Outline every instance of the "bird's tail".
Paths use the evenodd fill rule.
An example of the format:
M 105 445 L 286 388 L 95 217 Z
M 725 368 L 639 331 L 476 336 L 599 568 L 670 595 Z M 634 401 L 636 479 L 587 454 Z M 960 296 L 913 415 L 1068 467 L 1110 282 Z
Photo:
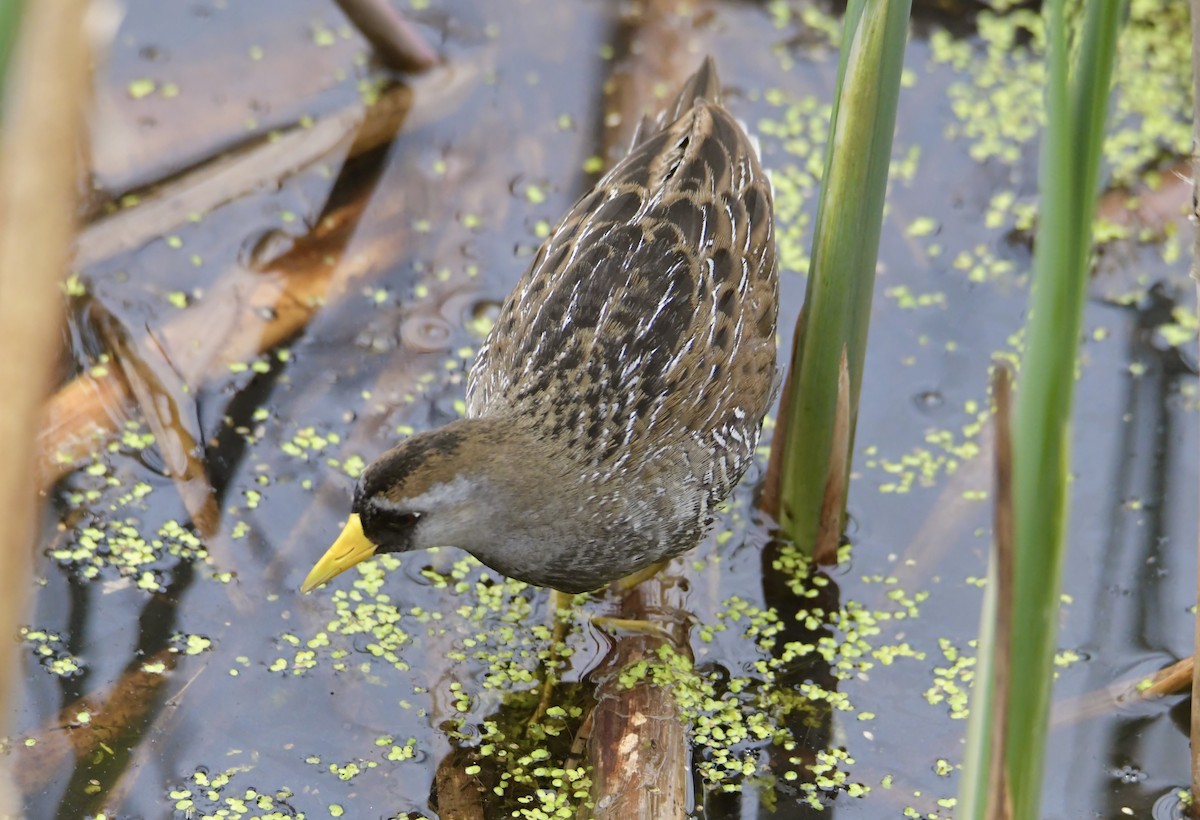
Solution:
M 697 98 L 701 98 L 713 103 L 720 103 L 720 82 L 715 63 L 710 55 L 704 59 L 702 64 L 685 82 L 672 104 L 666 108 L 660 118 L 663 124 L 672 123 L 692 108 Z
M 697 99 L 703 99 L 713 103 L 720 103 L 720 82 L 714 60 L 708 55 L 701 65 L 684 83 L 674 100 L 655 118 L 644 116 L 636 129 L 632 144 L 636 146 L 647 137 L 675 121 L 692 109 Z

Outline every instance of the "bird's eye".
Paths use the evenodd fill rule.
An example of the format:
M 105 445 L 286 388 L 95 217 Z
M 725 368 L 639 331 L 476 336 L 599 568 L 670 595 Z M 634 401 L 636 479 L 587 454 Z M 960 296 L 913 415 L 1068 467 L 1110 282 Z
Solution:
M 403 513 L 392 513 L 377 516 L 373 523 L 375 532 L 367 534 L 372 540 L 382 544 L 399 547 L 407 542 L 413 528 L 421 518 L 418 512 L 405 512 Z

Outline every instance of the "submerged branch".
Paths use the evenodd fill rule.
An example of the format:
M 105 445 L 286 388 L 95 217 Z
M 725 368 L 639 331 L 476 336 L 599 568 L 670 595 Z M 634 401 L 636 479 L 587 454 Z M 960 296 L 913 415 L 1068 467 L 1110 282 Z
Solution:
M 166 648 L 126 671 L 106 693 L 82 698 L 65 707 L 53 721 L 32 735 L 16 756 L 16 775 L 20 787 L 25 794 L 37 791 L 62 774 L 69 760 L 83 760 L 107 747 L 117 747 L 133 728 L 143 725 L 148 715 L 157 710 L 164 686 L 168 682 L 180 656 L 174 649 Z
M 1192 686 L 1194 670 L 1194 656 L 1190 656 L 1160 670 L 1153 675 L 1130 685 L 1126 694 L 1120 700 L 1125 701 L 1135 697 L 1145 699 L 1182 694 L 1188 691 Z
M 478 777 L 466 773 L 467 768 L 476 762 L 476 756 L 472 750 L 457 748 L 440 761 L 434 776 L 434 791 L 439 820 L 483 820 L 486 816 L 484 809 L 484 791 L 480 785 Z
M 1055 704 L 1050 725 L 1055 728 L 1092 719 L 1133 703 L 1184 694 L 1192 685 L 1194 657 L 1187 657 L 1159 670 L 1150 676 L 1122 680 L 1103 688 Z
M 95 327 L 124 378 L 124 382 L 135 399 L 154 437 L 156 446 L 175 485 L 185 508 L 201 536 L 207 541 L 216 533 L 220 515 L 216 495 L 209 481 L 203 456 L 197 406 L 159 344 L 135 345 L 127 328 L 96 301 L 88 307 Z
M 75 268 L 81 270 L 116 255 L 140 247 L 195 218 L 270 184 L 275 184 L 323 159 L 335 163 L 370 152 L 392 140 L 403 123 L 409 130 L 443 116 L 448 109 L 458 105 L 479 74 L 470 63 L 441 68 L 411 82 L 387 88 L 371 106 L 355 104 L 330 115 L 307 127 L 299 125 L 286 129 L 272 139 L 256 142 L 224 153 L 170 181 L 153 185 L 129 195 L 137 204 L 98 218 L 81 231 L 76 244 Z
M 332 294 L 332 278 L 348 279 L 394 255 L 389 232 L 380 231 L 348 258 L 340 258 L 371 195 L 366 193 L 324 216 L 308 236 L 298 239 L 289 251 L 254 271 L 232 270 L 215 285 L 200 302 L 179 314 L 151 339 L 132 343 L 137 347 L 162 346 L 183 384 L 194 387 L 225 371 L 225 366 L 265 352 L 299 332 Z M 82 374 L 61 387 L 45 407 L 43 425 L 38 436 L 37 474 L 40 486 L 46 488 L 90 458 L 98 441 L 112 434 L 124 421 L 133 397 L 129 383 L 111 371 L 102 375 Z M 125 231 L 121 244 L 100 246 L 81 241 L 80 255 L 133 248 L 149 234 L 207 202 L 213 208 L 227 197 L 263 181 L 263 168 L 279 173 L 282 167 L 298 168 L 296 155 L 276 152 L 273 145 L 261 146 L 263 154 L 249 153 L 180 181 L 144 207 L 112 216 L 88 229 L 99 231 L 101 225 Z M 391 102 L 368 110 L 391 111 L 367 119 L 350 149 L 366 150 L 382 143 L 408 111 L 408 92 L 397 89 Z M 413 113 L 428 112 L 419 97 Z M 305 154 L 305 162 L 311 162 L 321 154 Z M 126 220 L 120 228 L 111 220 Z M 135 214 L 145 213 L 144 225 Z

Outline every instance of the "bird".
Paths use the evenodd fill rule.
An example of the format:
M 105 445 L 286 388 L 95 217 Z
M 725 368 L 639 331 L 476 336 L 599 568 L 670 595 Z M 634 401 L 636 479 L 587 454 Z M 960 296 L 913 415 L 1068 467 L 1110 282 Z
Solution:
M 437 546 L 461 547 L 501 575 L 564 593 L 588 592 L 681 554 L 699 543 L 717 511 L 751 463 L 776 380 L 778 276 L 771 183 L 757 156 L 755 143 L 721 103 L 717 68 L 709 56 L 657 118 L 642 118 L 629 151 L 573 206 L 544 242 L 504 303 L 468 374 L 464 417 L 402 441 L 365 468 L 355 487 L 351 514 L 342 532 L 305 579 L 301 590 L 308 592 L 375 553 L 402 553 Z

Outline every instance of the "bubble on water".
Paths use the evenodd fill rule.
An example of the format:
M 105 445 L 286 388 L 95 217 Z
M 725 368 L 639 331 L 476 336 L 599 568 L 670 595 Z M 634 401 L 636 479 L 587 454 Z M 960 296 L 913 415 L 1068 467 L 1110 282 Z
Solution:
M 914 404 L 920 409 L 924 411 L 931 411 L 941 408 L 945 402 L 944 396 L 939 391 L 933 390 L 926 390 L 918 393 L 913 397 Z
M 429 315 L 408 317 L 400 326 L 400 337 L 404 345 L 418 352 L 432 352 L 446 349 L 449 345 L 453 335 L 453 331 L 449 323 L 439 316 Z
M 1119 780 L 1123 783 L 1133 783 L 1142 782 L 1148 779 L 1149 774 L 1135 766 L 1128 764 L 1110 771 L 1111 776 Z

